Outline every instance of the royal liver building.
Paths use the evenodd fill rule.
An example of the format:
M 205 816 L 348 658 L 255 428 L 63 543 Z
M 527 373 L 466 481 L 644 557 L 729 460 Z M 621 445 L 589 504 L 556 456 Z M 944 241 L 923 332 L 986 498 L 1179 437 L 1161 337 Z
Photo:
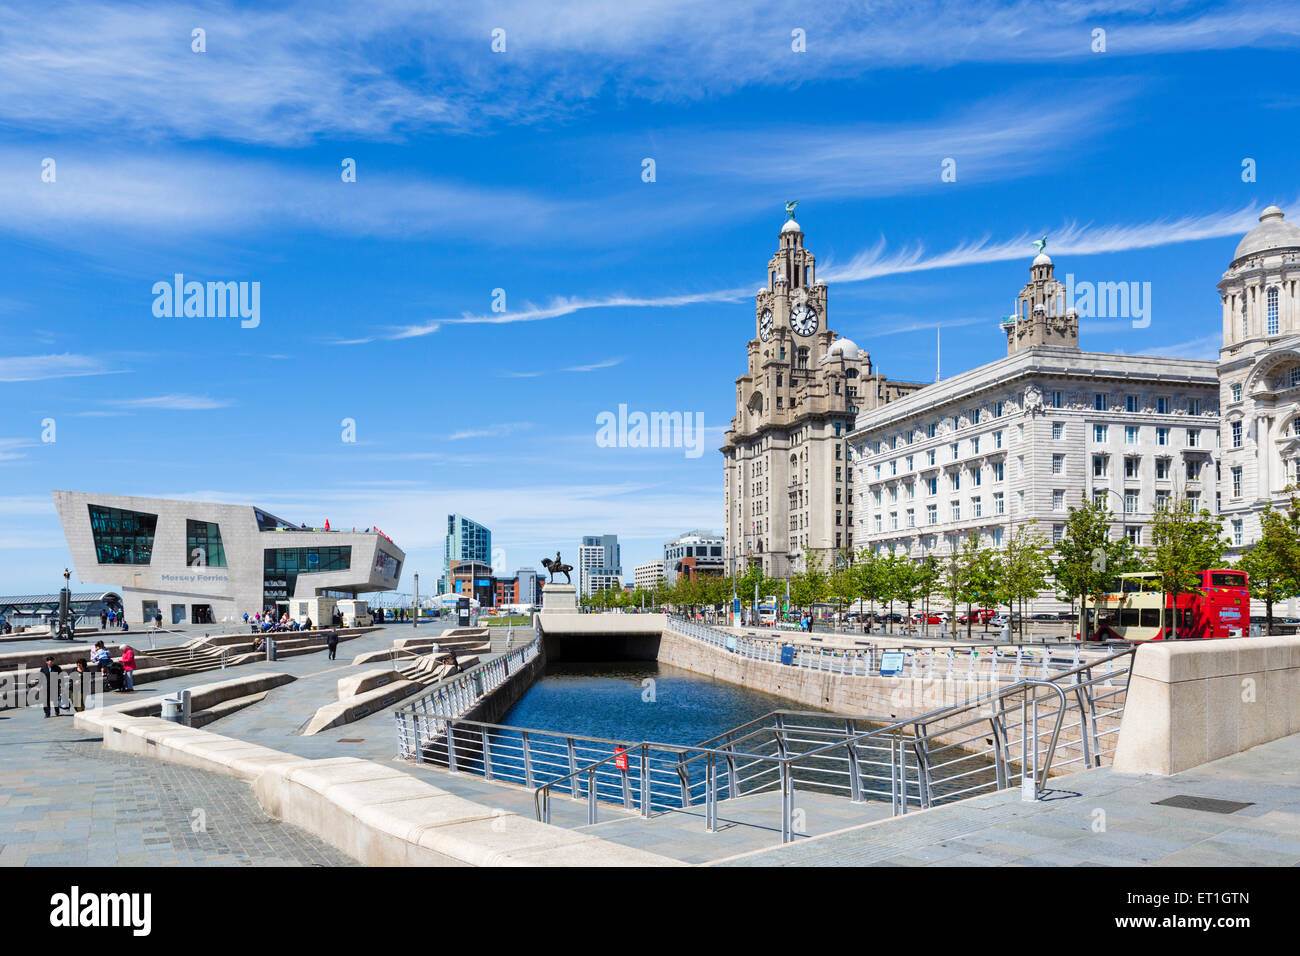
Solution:
M 747 345 L 747 371 L 736 380 L 736 414 L 724 439 L 725 535 L 726 571 L 740 573 L 752 562 L 759 562 L 769 576 L 785 576 L 802 568 L 808 552 L 819 551 L 824 563 L 832 562 L 836 549 L 853 549 L 854 488 L 847 437 L 859 412 L 882 405 L 922 388 L 921 383 L 891 382 L 874 373 L 870 356 L 846 338 L 839 338 L 828 326 L 826 284 L 815 277 L 815 256 L 803 247 L 804 235 L 792 215 L 779 232 L 779 249 L 768 263 L 767 282 L 756 293 L 754 336 Z
M 1221 510 L 1234 553 L 1259 539 L 1261 513 L 1268 505 L 1280 509 L 1300 485 L 1300 227 L 1285 220 L 1282 210 L 1270 205 L 1260 217 L 1260 223 L 1242 239 L 1218 287 L 1222 303 L 1223 343 L 1218 368 L 1223 415 L 1219 486 Z

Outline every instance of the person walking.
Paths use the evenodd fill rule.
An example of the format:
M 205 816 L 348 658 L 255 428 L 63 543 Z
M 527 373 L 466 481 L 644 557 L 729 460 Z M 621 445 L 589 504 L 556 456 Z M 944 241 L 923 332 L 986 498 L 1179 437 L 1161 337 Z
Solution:
M 132 693 L 134 689 L 133 684 L 133 672 L 136 668 L 134 649 L 128 645 L 124 645 L 122 649 L 121 658 L 121 662 L 124 673 L 124 693 Z
M 54 717 L 60 716 L 62 689 L 61 669 L 54 661 L 53 656 L 47 656 L 44 663 L 40 670 L 40 688 L 42 692 L 44 717 L 49 719 L 52 703 L 54 710 Z
M 160 611 L 155 611 L 155 628 L 161 630 L 163 626 L 163 618 Z
M 328 660 L 335 660 L 338 643 L 338 635 L 336 631 L 332 629 L 326 633 L 326 643 L 328 650 Z
M 101 631 L 107 630 L 108 622 L 108 613 L 106 609 L 102 609 L 100 616 L 100 627 Z

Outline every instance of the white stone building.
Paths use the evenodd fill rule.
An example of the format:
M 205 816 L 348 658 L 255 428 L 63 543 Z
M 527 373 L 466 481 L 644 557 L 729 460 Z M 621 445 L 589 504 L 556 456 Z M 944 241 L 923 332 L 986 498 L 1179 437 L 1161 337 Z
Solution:
M 920 383 L 892 382 L 875 373 L 868 353 L 829 329 L 827 285 L 815 276 L 815 256 L 804 248 L 802 228 L 791 217 L 779 232 L 779 249 L 768 263 L 766 284 L 756 292 L 754 335 L 747 344 L 747 370 L 736 381 L 736 414 L 724 439 L 725 573 L 742 573 L 750 563 L 761 563 L 767 575 L 781 577 L 801 570 L 807 552 L 853 548 L 854 488 L 846 439 L 858 413 L 896 400 L 923 387 Z
M 354 598 L 359 594 L 397 588 L 405 553 L 382 533 L 301 528 L 256 507 L 179 500 L 55 491 L 54 500 L 79 580 L 112 584 L 120 588 L 128 622 L 150 622 L 158 612 L 170 623 L 234 621 L 244 613 L 287 608 L 290 599 L 323 596 Z
M 662 562 L 663 578 L 670 585 L 675 583 L 679 575 L 685 574 L 689 577 L 697 574 L 722 575 L 727 573 L 724 538 L 706 530 L 687 531 L 675 539 L 664 544 L 664 557 Z
M 1260 224 L 1248 233 L 1237 246 L 1231 263 L 1218 285 L 1221 300 L 1223 345 L 1218 365 L 1223 413 L 1219 489 L 1221 510 L 1234 556 L 1259 539 L 1261 514 L 1267 506 L 1282 509 L 1300 486 L 1300 226 L 1286 221 L 1280 208 L 1270 205 L 1260 217 Z
M 1032 264 L 1030 281 L 1020 293 L 1017 314 L 1005 322 L 1008 356 L 934 384 L 919 392 L 860 413 L 852 436 L 857 507 L 854 539 L 859 546 L 920 556 L 948 554 L 974 532 L 986 546 L 1000 547 L 1014 531 L 1030 523 L 1052 541 L 1061 538 L 1068 511 L 1082 496 L 1106 498 L 1115 516 L 1113 532 L 1146 546 L 1153 511 L 1181 495 L 1215 511 L 1215 465 L 1219 420 L 1219 392 L 1214 362 L 1081 351 L 1078 347 L 1078 317 L 1064 306 L 1064 288 L 1054 279 L 1052 259 L 1041 253 Z
M 634 566 L 634 584 L 637 589 L 649 591 L 654 589 L 657 585 L 665 580 L 664 573 L 664 563 L 660 561 L 652 561 Z

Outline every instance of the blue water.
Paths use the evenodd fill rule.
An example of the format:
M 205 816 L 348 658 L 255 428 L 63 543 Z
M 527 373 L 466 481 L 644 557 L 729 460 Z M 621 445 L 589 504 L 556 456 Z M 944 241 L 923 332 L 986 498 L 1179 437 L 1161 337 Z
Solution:
M 692 745 L 778 709 L 811 709 L 784 699 L 655 662 L 621 661 L 549 664 L 546 673 L 499 722 L 508 725 L 626 740 Z

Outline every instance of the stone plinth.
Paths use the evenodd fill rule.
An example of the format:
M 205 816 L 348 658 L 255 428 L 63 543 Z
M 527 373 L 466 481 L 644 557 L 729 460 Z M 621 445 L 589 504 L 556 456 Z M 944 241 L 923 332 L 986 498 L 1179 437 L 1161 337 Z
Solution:
M 543 585 L 542 598 L 542 612 L 547 613 L 578 613 L 576 587 L 571 584 L 553 583 L 549 582 Z

